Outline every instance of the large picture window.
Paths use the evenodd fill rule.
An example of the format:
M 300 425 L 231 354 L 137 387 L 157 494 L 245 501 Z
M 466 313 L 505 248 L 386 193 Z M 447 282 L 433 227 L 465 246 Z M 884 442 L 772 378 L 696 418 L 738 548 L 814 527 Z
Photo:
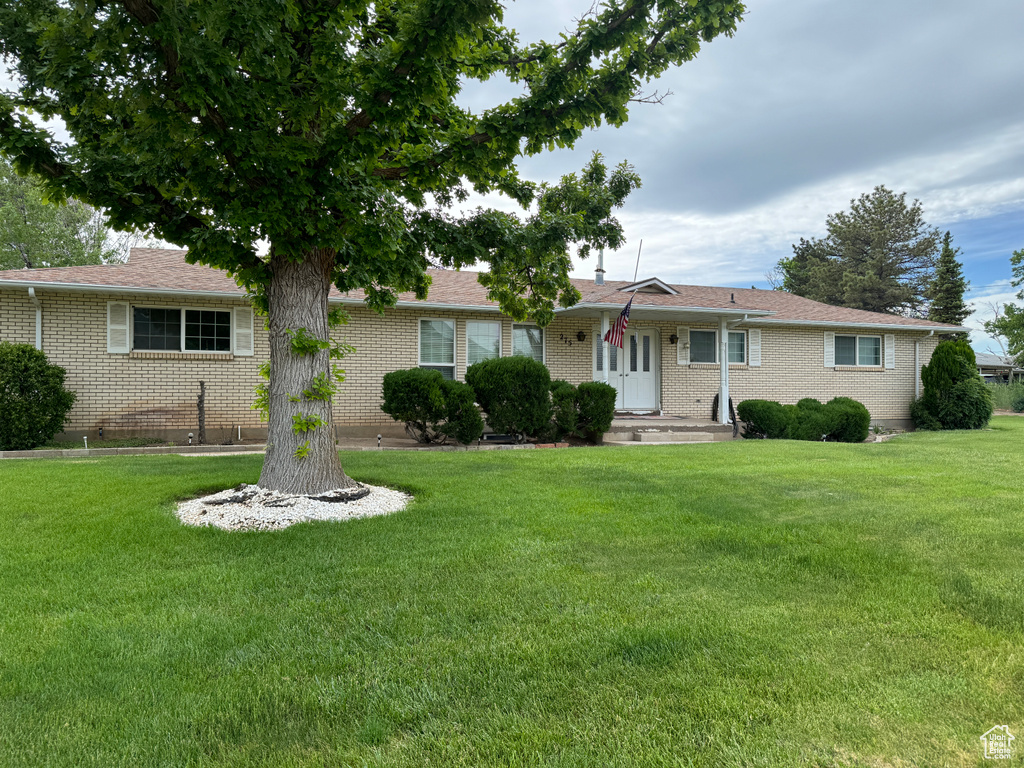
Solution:
M 835 339 L 835 366 L 851 366 L 880 367 L 882 363 L 881 357 L 882 345 L 880 336 L 868 336 L 840 335 L 836 334 Z
M 501 326 L 500 322 L 482 321 L 466 321 L 467 366 L 492 358 L 501 357 Z
M 419 329 L 420 334 L 419 345 L 419 367 L 440 371 L 445 378 L 450 380 L 455 378 L 455 324 L 453 320 L 428 319 L 421 319 Z
M 530 325 L 518 325 L 513 325 L 512 338 L 512 349 L 513 355 L 524 355 L 540 362 L 544 362 L 544 348 L 543 329 Z
M 181 309 L 142 307 L 133 307 L 133 321 L 132 348 L 139 351 L 174 351 L 231 352 L 231 315 L 230 311 Z

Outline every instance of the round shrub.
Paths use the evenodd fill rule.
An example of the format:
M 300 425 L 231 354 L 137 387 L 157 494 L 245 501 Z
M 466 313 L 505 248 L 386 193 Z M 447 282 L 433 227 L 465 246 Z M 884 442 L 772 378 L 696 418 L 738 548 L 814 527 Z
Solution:
M 845 397 L 835 397 L 827 403 L 826 407 L 833 409 L 838 415 L 837 424 L 831 436 L 835 441 L 853 443 L 862 442 L 867 439 L 870 429 L 870 414 L 866 407 L 858 401 Z
M 443 442 L 450 437 L 467 444 L 482 435 L 483 423 L 474 401 L 474 392 L 469 386 L 460 382 L 445 380 L 441 373 L 435 370 L 415 368 L 390 372 L 384 376 L 381 409 L 397 421 L 404 422 L 406 431 L 412 438 L 422 443 Z
M 467 369 L 466 381 L 474 390 L 477 402 L 487 415 L 487 423 L 495 433 L 510 435 L 520 442 L 528 438 L 542 434 L 548 429 L 552 414 L 550 390 L 551 383 L 549 371 L 542 363 L 521 355 L 493 358 L 472 365 Z
M 797 402 L 798 418 L 790 427 L 789 438 L 810 441 L 821 441 L 826 438 L 832 437 L 839 427 L 841 419 L 838 409 L 828 406 L 813 398 L 805 398 Z
M 744 429 L 742 437 L 750 439 L 782 439 L 788 436 L 792 411 L 787 412 L 779 403 L 772 401 L 753 399 L 741 402 L 737 407 L 737 416 L 744 424 Z
M 610 429 L 614 416 L 617 393 L 614 387 L 603 382 L 586 382 L 580 384 L 577 388 L 578 410 L 579 408 L 577 430 L 580 435 L 596 442 Z
M 44 353 L 29 345 L 0 342 L 0 450 L 28 450 L 46 443 L 62 430 L 76 398 L 75 393 L 64 389 L 65 369 L 49 363 Z
M 1017 413 L 1021 413 L 1024 412 L 1024 395 L 1020 395 L 1013 400 L 1011 404 L 1011 410 Z

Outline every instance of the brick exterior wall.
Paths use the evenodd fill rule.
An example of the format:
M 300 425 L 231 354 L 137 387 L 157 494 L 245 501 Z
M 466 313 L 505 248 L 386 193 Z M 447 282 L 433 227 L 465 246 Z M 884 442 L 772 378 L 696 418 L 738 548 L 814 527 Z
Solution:
M 258 317 L 255 321 L 255 356 L 248 357 L 194 353 L 135 352 L 126 356 L 106 353 L 106 302 L 127 301 L 133 305 L 205 308 L 227 310 L 245 304 L 227 299 L 186 299 L 136 295 L 37 291 L 43 310 L 43 349 L 49 359 L 67 370 L 67 386 L 79 395 L 67 428 L 68 434 L 93 433 L 102 426 L 107 434 L 157 434 L 179 437 L 196 427 L 196 403 L 200 379 L 206 382 L 206 424 L 214 434 L 242 427 L 244 437 L 262 433 L 258 414 L 250 408 L 260 363 L 268 357 L 267 336 Z M 793 403 L 806 396 L 826 400 L 842 394 L 864 402 L 875 421 L 906 423 L 915 389 L 914 344 L 920 340 L 921 365 L 927 363 L 938 340 L 920 331 L 880 331 L 895 334 L 896 369 L 856 370 L 824 367 L 824 329 L 765 325 L 761 327 L 761 367 L 730 366 L 730 391 L 734 403 L 754 397 Z M 442 318 L 456 321 L 456 377 L 464 379 L 466 364 L 466 321 L 497 319 L 495 314 L 455 311 L 395 309 L 383 318 L 362 307 L 350 308 L 350 323 L 338 329 L 336 336 L 355 347 L 355 353 L 341 362 L 347 376 L 334 405 L 337 425 L 393 432 L 397 426 L 379 408 L 382 376 L 387 372 L 418 365 L 418 327 L 420 318 Z M 660 400 L 663 413 L 710 419 L 712 399 L 718 391 L 719 365 L 677 365 L 677 347 L 668 342 L 678 325 L 635 320 L 629 329 L 655 328 L 660 340 Z M 594 341 L 600 322 L 597 318 L 557 318 L 545 331 L 545 360 L 553 377 L 579 383 L 593 379 Z M 36 312 L 26 292 L 0 288 L 0 340 L 34 344 Z M 502 317 L 502 354 L 511 354 L 513 322 Z M 711 325 L 689 324 L 688 328 L 716 328 Z M 587 336 L 583 343 L 576 339 L 580 330 Z

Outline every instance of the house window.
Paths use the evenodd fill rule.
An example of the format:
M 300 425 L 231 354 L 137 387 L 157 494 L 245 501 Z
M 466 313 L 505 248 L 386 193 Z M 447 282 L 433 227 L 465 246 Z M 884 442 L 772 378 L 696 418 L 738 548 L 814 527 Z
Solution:
M 717 363 L 716 346 L 716 342 L 717 332 L 713 330 L 691 330 L 689 334 L 690 352 L 690 363 Z
M 231 348 L 231 320 L 229 312 L 206 310 L 194 310 L 186 309 L 184 313 L 185 321 L 184 347 L 186 351 L 202 351 L 229 352 Z
M 736 332 L 729 332 L 728 339 L 728 362 L 731 364 L 746 364 L 746 332 L 742 331 Z
M 419 367 L 440 371 L 445 378 L 450 380 L 455 378 L 455 324 L 453 320 L 420 319 L 420 337 Z
M 466 326 L 467 360 L 467 365 L 469 365 L 500 356 L 501 332 L 501 326 L 499 322 L 467 321 Z
M 544 362 L 544 345 L 543 330 L 535 326 L 517 324 L 512 327 L 512 355 L 524 355 L 540 362 Z
M 231 313 L 228 311 L 133 307 L 133 349 L 140 351 L 170 351 L 231 352 Z
M 881 336 L 866 336 L 840 335 L 836 334 L 835 339 L 835 366 L 856 366 L 881 367 Z
M 146 351 L 181 351 L 181 309 L 174 309 L 135 307 L 133 311 L 133 349 Z

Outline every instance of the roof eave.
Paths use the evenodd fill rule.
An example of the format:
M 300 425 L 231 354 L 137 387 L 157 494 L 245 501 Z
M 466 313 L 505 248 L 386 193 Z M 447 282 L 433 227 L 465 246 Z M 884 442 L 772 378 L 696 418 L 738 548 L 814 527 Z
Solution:
M 639 304 L 631 306 L 633 312 L 648 310 L 682 314 L 693 314 L 726 315 L 740 317 L 747 316 L 751 318 L 758 317 L 767 317 L 777 313 L 772 310 L 765 310 L 737 308 L 736 309 L 692 306 L 662 305 Z M 555 308 L 556 313 L 582 309 L 603 312 L 621 312 L 624 305 L 620 304 L 585 302 L 581 302 L 567 308 Z
M 940 325 L 914 325 L 891 323 L 876 323 L 848 321 L 803 320 L 779 318 L 765 318 L 763 322 L 778 325 L 809 326 L 840 328 L 857 328 L 931 332 L 953 333 L 958 332 L 968 332 L 972 329 L 960 326 Z
M 0 280 L 0 288 L 32 288 L 53 290 L 76 291 L 89 293 L 136 294 L 208 297 L 245 299 L 246 295 L 240 291 L 231 292 L 227 291 L 211 291 L 184 289 L 120 286 L 98 284 L 66 283 L 58 283 L 38 281 L 8 281 Z

